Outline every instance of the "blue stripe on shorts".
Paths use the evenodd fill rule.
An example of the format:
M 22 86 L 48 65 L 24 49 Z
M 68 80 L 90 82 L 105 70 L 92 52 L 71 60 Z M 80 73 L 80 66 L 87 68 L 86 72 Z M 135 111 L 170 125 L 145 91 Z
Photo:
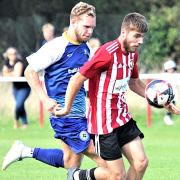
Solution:
M 60 139 L 64 142 L 71 148 L 73 152 L 78 153 L 80 153 L 84 151 L 88 146 L 90 142 L 90 136 L 88 132 L 87 131 L 87 119 L 84 117 L 79 118 L 61 117 L 60 118 L 54 117 L 50 117 L 50 119 L 51 125 L 54 130 L 55 134 L 54 137 L 58 139 Z

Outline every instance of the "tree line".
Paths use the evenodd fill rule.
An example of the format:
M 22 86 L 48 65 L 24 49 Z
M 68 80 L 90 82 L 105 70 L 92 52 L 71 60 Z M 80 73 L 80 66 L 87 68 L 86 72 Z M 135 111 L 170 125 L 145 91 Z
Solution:
M 124 1 L 122 0 L 84 0 L 84 2 L 90 3 L 96 7 L 97 15 L 97 26 L 95 29 L 93 36 L 99 38 L 102 43 L 104 43 L 115 38 L 119 35 L 122 19 L 128 12 L 138 12 L 146 16 L 149 23 L 149 31 L 145 37 L 145 41 L 141 49 L 140 48 L 139 63 L 141 72 L 145 73 L 154 71 L 155 72 L 160 70 L 163 62 L 167 59 L 170 58 L 174 59 L 178 64 L 180 57 L 180 13 L 180 2 L 177 0 L 141 0 L 137 1 L 129 0 Z M 42 38 L 41 28 L 44 23 L 51 22 L 56 28 L 56 34 L 57 36 L 61 34 L 64 27 L 69 26 L 69 16 L 71 8 L 79 1 L 75 0 L 33 0 L 29 1 L 25 0 L 0 0 L 0 7 L 0 54 L 2 54 L 8 46 L 13 46 L 17 47 L 24 57 L 35 51 L 37 44 Z M 0 62 L 0 66 L 2 66 L 2 59 Z

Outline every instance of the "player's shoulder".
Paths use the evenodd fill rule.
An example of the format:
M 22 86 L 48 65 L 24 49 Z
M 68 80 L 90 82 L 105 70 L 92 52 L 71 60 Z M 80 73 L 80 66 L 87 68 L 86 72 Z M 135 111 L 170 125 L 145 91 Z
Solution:
M 115 52 L 115 50 L 116 52 L 119 47 L 120 49 L 120 44 L 118 40 L 116 39 L 111 41 L 110 41 L 101 46 L 101 49 L 108 53 L 109 54 L 111 54 Z
M 60 43 L 67 44 L 68 44 L 68 41 L 62 36 L 58 36 L 60 37 L 57 37 L 50 41 L 49 43 L 53 44 L 57 44 L 60 45 Z

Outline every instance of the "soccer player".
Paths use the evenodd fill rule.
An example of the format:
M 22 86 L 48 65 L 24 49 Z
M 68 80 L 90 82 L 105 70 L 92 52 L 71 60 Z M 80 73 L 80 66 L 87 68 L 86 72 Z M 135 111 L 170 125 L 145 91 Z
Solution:
M 125 16 L 122 23 L 120 36 L 118 38 L 103 45 L 98 49 L 92 59 L 85 64 L 70 80 L 66 93 L 65 106 L 54 112 L 58 116 L 65 115 L 70 111 L 73 100 L 81 87 L 85 80 L 89 79 L 89 96 L 90 102 L 88 122 L 88 130 L 91 135 L 91 137 L 94 141 L 96 151 L 106 162 L 109 170 L 115 175 L 117 179 L 125 179 L 138 180 L 142 179 L 148 164 L 148 160 L 141 140 L 144 136 L 138 127 L 135 120 L 132 117 L 128 110 L 128 106 L 126 103 L 124 95 L 128 87 L 137 94 L 143 97 L 145 96 L 145 85 L 139 78 L 137 63 L 138 57 L 138 48 L 142 45 L 145 33 L 148 31 L 148 25 L 144 16 L 138 13 L 130 13 Z M 130 166 L 126 174 L 122 154 L 126 157 L 129 162 Z M 180 113 L 174 106 L 170 105 L 166 108 L 176 113 Z M 74 172 L 78 176 L 79 170 Z
M 50 149 L 32 148 L 25 146 L 22 142 L 18 141 L 15 142 L 3 161 L 2 169 L 6 169 L 11 163 L 28 157 L 30 158 L 34 158 L 47 164 L 57 167 L 61 167 L 68 168 L 68 177 L 70 180 L 73 173 L 73 168 L 80 167 L 82 157 L 82 153 L 94 160 L 100 166 L 106 166 L 105 161 L 98 156 L 95 152 L 93 142 L 90 141 L 90 137 L 87 131 L 87 120 L 85 116 L 86 112 L 85 107 L 85 91 L 82 86 L 75 99 L 71 112 L 67 115 L 59 118 L 53 115 L 56 109 L 59 110 L 59 104 L 63 105 L 64 103 L 66 90 L 69 80 L 90 57 L 90 49 L 88 46 L 87 42 L 91 36 L 96 25 L 96 16 L 95 9 L 93 6 L 86 3 L 80 2 L 72 9 L 70 16 L 70 25 L 67 32 L 64 32 L 62 36 L 56 38 L 45 44 L 38 51 L 27 58 L 29 65 L 26 69 L 25 73 L 27 80 L 31 87 L 38 95 L 43 102 L 45 107 L 50 113 L 50 119 L 51 125 L 55 132 L 55 138 L 61 139 L 62 141 L 63 150 L 57 149 Z M 110 179 L 110 175 L 107 169 L 102 167 L 94 168 L 88 170 L 81 170 L 79 179 Z M 45 69 L 44 79 L 47 92 L 42 88 L 38 72 Z

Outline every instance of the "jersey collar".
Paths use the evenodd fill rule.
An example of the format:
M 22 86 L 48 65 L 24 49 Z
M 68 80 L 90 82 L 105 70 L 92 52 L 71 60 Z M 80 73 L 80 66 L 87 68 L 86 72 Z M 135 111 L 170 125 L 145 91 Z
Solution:
M 80 45 L 80 43 L 71 39 L 67 34 L 67 31 L 65 32 L 61 35 L 71 43 L 76 45 Z

